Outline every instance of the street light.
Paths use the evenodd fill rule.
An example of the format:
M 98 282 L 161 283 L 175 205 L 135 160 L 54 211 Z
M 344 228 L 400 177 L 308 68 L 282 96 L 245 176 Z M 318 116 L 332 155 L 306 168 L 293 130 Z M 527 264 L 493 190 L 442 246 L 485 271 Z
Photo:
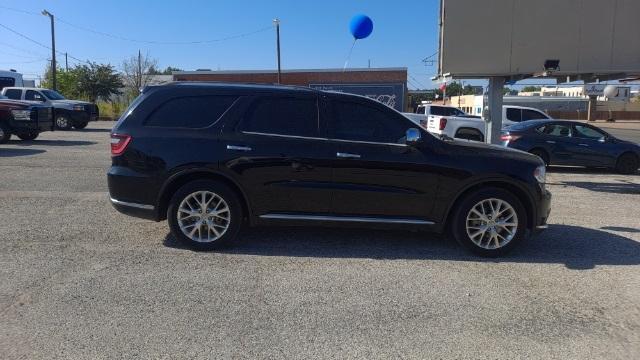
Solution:
M 52 78 L 52 84 L 53 90 L 57 90 L 56 73 L 56 59 L 55 40 L 54 19 L 54 15 L 47 11 L 48 10 L 43 10 L 42 15 L 50 17 L 51 27 L 52 49 L 52 60 L 51 64 Z
M 277 80 L 278 84 L 282 83 L 281 82 L 281 71 L 280 50 L 280 20 L 276 18 L 276 19 L 273 20 L 274 25 L 276 26 L 277 48 L 277 69 L 278 67 Z

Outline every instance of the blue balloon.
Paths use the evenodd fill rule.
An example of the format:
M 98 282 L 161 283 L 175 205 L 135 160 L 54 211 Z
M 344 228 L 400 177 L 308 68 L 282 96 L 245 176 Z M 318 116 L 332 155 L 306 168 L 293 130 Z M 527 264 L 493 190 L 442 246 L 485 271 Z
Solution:
M 371 19 L 367 16 L 363 14 L 360 14 L 353 17 L 350 22 L 350 31 L 353 36 L 356 40 L 359 39 L 363 39 L 367 37 L 372 33 L 373 27 L 373 23 Z

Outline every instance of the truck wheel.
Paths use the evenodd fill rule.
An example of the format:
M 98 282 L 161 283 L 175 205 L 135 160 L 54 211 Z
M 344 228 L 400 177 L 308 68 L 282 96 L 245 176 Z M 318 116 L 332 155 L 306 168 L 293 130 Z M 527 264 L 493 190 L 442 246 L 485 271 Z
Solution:
M 0 144 L 2 144 L 6 143 L 10 140 L 11 136 L 11 132 L 9 126 L 4 123 L 0 122 Z
M 35 131 L 30 131 L 32 132 L 20 133 L 16 135 L 22 140 L 28 141 L 33 140 L 34 140 L 39 136 L 39 132 Z
M 88 122 L 78 122 L 72 126 L 76 129 L 81 130 L 79 129 L 84 129 L 88 124 Z
M 66 115 L 62 114 L 56 116 L 55 121 L 56 128 L 60 130 L 67 130 L 71 129 L 72 125 L 71 121 L 70 120 Z

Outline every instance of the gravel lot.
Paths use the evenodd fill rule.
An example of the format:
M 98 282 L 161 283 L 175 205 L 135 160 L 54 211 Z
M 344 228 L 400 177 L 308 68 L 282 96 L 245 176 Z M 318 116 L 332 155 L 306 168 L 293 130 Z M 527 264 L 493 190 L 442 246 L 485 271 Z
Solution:
M 311 228 L 261 228 L 244 231 L 244 244 L 227 252 L 195 252 L 181 247 L 169 236 L 167 224 L 148 222 L 118 214 L 108 202 L 105 173 L 109 165 L 108 132 L 113 123 L 91 123 L 85 131 L 44 133 L 39 140 L 27 143 L 14 140 L 0 149 L 0 358 L 337 358 L 558 358 L 565 359 L 608 358 L 631 359 L 640 357 L 640 176 L 625 176 L 592 170 L 552 169 L 549 178 L 554 200 L 549 229 L 505 258 L 490 260 L 471 257 L 451 242 L 427 233 Z

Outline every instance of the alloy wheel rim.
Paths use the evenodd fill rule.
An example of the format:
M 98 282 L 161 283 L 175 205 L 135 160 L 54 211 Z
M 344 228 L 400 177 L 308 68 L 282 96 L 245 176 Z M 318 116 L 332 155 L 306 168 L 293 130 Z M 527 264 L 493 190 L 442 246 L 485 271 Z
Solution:
M 215 241 L 222 237 L 228 229 L 231 221 L 231 215 L 229 207 L 226 201 L 219 195 L 210 191 L 197 191 L 186 196 L 180 204 L 178 208 L 177 217 L 178 224 L 183 234 L 193 241 L 206 243 Z
M 492 250 L 498 249 L 503 247 L 513 240 L 517 232 L 518 224 L 518 218 L 515 209 L 507 202 L 503 200 L 494 198 L 481 200 L 470 209 L 465 222 L 467 235 L 475 245 L 483 249 Z
M 57 121 L 58 128 L 59 127 L 63 128 L 68 126 L 68 120 L 64 117 L 58 117 L 56 121 Z

